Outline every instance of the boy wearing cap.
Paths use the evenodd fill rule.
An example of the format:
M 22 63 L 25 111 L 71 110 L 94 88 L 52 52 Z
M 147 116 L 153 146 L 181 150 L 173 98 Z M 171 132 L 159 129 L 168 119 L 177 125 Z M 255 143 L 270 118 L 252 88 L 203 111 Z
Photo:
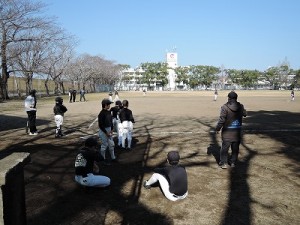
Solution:
M 114 130 L 117 134 L 118 142 L 118 146 L 121 146 L 122 142 L 122 133 L 119 116 L 119 113 L 122 108 L 122 102 L 120 100 L 116 100 L 118 101 L 115 101 L 115 106 L 111 108 L 111 112 L 113 120 L 113 124 Z
M 99 173 L 99 168 L 96 162 L 100 162 L 100 155 L 98 154 L 97 153 L 96 149 L 98 144 L 96 139 L 92 137 L 90 137 L 85 141 L 85 145 L 78 153 L 75 160 L 75 181 L 81 185 L 85 186 L 100 187 L 105 187 L 109 185 L 110 185 L 110 178 L 106 177 L 107 176 L 95 175 L 94 172 L 94 167 L 95 169 L 95 173 Z
M 232 90 L 228 95 L 228 102 L 222 106 L 219 119 L 216 128 L 217 134 L 222 128 L 222 146 L 220 152 L 220 160 L 219 164 L 222 169 L 226 169 L 229 163 L 231 167 L 235 167 L 238 157 L 239 150 L 239 146 L 241 141 L 242 118 L 247 116 L 247 113 L 244 107 L 241 103 L 237 102 L 238 95 Z M 232 151 L 231 157 L 232 158 L 228 159 L 228 153 L 230 146 Z
M 114 162 L 116 159 L 114 152 L 114 143 L 112 139 L 113 129 L 113 125 L 111 112 L 109 111 L 111 102 L 109 99 L 103 99 L 102 102 L 102 109 L 99 114 L 98 116 L 99 136 L 99 137 L 101 141 L 101 145 L 100 152 L 105 161 L 106 164 L 109 164 L 106 159 L 106 151 L 108 147 L 111 157 L 111 158 Z
M 131 149 L 132 137 L 133 127 L 133 123 L 135 123 L 132 112 L 129 108 L 128 110 L 129 103 L 128 100 L 123 100 L 122 104 L 123 108 L 120 111 L 119 116 L 121 124 L 122 132 L 121 130 L 122 136 L 122 148 L 125 149 L 125 140 L 127 139 L 127 147 L 126 149 L 130 150 Z
M 146 189 L 150 189 L 152 184 L 158 182 L 166 198 L 172 201 L 175 201 L 186 198 L 188 194 L 188 188 L 187 175 L 186 171 L 184 167 L 179 165 L 180 156 L 177 151 L 172 151 L 167 154 L 167 161 L 170 165 L 166 167 L 154 169 L 154 173 L 149 180 L 144 181 L 144 186 Z

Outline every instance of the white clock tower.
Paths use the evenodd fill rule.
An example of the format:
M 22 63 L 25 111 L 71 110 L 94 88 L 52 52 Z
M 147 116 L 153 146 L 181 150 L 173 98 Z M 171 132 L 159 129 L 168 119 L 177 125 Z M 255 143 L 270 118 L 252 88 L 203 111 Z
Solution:
M 167 55 L 167 63 L 169 68 L 168 71 L 168 86 L 170 89 L 171 90 L 175 90 L 175 85 L 176 75 L 174 69 L 178 67 L 177 54 L 176 52 L 168 52 Z

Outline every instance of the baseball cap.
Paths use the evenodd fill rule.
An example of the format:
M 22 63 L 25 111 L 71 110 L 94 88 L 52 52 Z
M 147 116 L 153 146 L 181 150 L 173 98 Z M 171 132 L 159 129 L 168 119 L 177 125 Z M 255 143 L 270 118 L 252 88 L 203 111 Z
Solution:
M 106 98 L 102 100 L 102 105 L 105 105 L 103 104 L 108 105 L 112 103 L 114 102 L 111 102 L 108 98 L 107 100 Z
M 121 106 L 122 104 L 123 103 L 119 100 L 118 99 L 115 103 L 116 105 Z
M 238 95 L 233 91 L 232 91 L 228 94 L 228 98 L 233 99 L 237 99 Z
M 176 164 L 178 163 L 180 159 L 180 155 L 179 155 L 178 151 L 171 151 L 167 154 L 167 158 L 170 164 Z

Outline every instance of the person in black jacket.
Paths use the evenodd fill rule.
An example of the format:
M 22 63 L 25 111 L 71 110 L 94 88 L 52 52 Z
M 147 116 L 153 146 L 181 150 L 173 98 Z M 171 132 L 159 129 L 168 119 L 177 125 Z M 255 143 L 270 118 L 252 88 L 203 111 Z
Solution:
M 126 138 L 127 140 L 127 147 L 126 149 L 130 150 L 131 149 L 132 137 L 133 127 L 133 123 L 135 123 L 132 112 L 129 108 L 128 110 L 129 103 L 128 100 L 123 100 L 122 104 L 123 108 L 120 111 L 119 115 L 121 124 L 122 142 L 122 148 L 125 149 L 125 144 Z
M 109 178 L 105 176 L 99 175 L 95 175 L 95 173 L 99 174 L 99 167 L 96 162 L 102 161 L 101 160 L 100 156 L 97 150 L 98 143 L 96 139 L 92 137 L 91 137 L 87 139 L 86 139 L 84 148 L 80 149 L 80 150 L 76 156 L 75 163 L 75 181 L 81 185 L 85 186 L 100 187 L 104 187 L 109 186 L 111 182 Z
M 184 167 L 179 165 L 180 156 L 177 151 L 172 151 L 167 154 L 167 162 L 171 165 L 169 166 L 155 169 L 153 174 L 150 179 L 145 181 L 143 185 L 145 189 L 150 189 L 152 185 L 158 182 L 166 198 L 172 201 L 175 201 L 186 198 L 188 194 L 188 182 L 187 175 L 186 171 Z
M 222 128 L 222 146 L 220 152 L 220 160 L 219 164 L 222 169 L 226 169 L 229 163 L 231 167 L 235 167 L 238 157 L 239 151 L 239 147 L 241 140 L 242 118 L 247 116 L 247 113 L 244 107 L 241 103 L 237 102 L 238 95 L 232 90 L 228 95 L 228 102 L 222 106 L 219 119 L 216 128 L 217 134 Z M 228 160 L 228 153 L 230 146 L 232 151 L 231 157 Z
M 110 163 L 106 158 L 106 151 L 108 147 L 110 154 L 110 155 L 113 162 L 116 162 L 116 159 L 114 151 L 114 142 L 112 138 L 113 132 L 113 127 L 112 116 L 110 110 L 110 106 L 112 102 L 108 99 L 103 99 L 101 103 L 102 107 L 102 109 L 99 114 L 98 116 L 99 136 L 101 143 L 100 153 L 104 159 L 106 165 L 109 165 Z
M 122 143 L 122 132 L 120 124 L 119 113 L 123 106 L 122 107 L 122 102 L 120 100 L 116 100 L 118 101 L 115 101 L 115 106 L 110 109 L 113 120 L 113 124 L 114 132 L 116 132 L 117 133 L 118 145 L 120 147 Z
M 54 119 L 56 124 L 55 137 L 56 138 L 62 137 L 63 135 L 62 130 L 62 126 L 64 117 L 64 113 L 68 110 L 67 109 L 63 104 L 63 99 L 60 97 L 56 97 L 55 100 L 55 105 L 53 109 L 54 115 Z

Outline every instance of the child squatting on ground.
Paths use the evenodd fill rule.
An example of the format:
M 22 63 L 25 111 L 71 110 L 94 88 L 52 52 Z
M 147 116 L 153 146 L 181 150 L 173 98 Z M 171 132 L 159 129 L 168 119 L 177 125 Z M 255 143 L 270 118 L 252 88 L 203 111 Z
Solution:
M 179 165 L 180 156 L 177 151 L 172 151 L 167 154 L 167 161 L 170 165 L 162 168 L 155 168 L 154 173 L 149 180 L 144 181 L 144 188 L 150 189 L 152 185 L 158 182 L 166 198 L 172 201 L 175 201 L 186 198 L 188 194 L 188 186 L 187 175 L 186 171 L 184 167 Z
M 98 147 L 98 143 L 96 139 L 92 137 L 91 137 L 87 139 L 86 138 L 85 145 L 82 149 L 80 149 L 76 157 L 75 162 L 75 181 L 81 185 L 85 186 L 96 187 L 105 187 L 110 185 L 111 181 L 108 177 L 100 175 L 94 175 L 99 173 L 99 168 L 96 162 L 98 162 L 101 160 L 100 155 L 97 148 Z

